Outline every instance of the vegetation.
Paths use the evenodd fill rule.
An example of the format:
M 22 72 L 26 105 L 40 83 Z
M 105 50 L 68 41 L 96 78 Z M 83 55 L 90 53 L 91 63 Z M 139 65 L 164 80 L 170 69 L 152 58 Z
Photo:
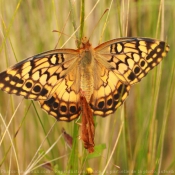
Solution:
M 95 153 L 89 154 L 83 147 L 82 141 L 79 138 L 80 132 L 79 125 L 75 122 L 56 122 L 55 119 L 47 115 L 39 106 L 37 102 L 33 102 L 14 95 L 10 95 L 0 91 L 0 170 L 1 174 L 5 174 L 9 172 L 16 174 L 32 174 L 32 172 L 36 174 L 93 174 L 132 174 L 175 174 L 175 108 L 175 98 L 174 94 L 175 84 L 175 61 L 174 57 L 175 53 L 175 22 L 174 1 L 154 0 L 141 1 L 133 0 L 127 1 L 123 0 L 79 1 L 70 1 L 54 0 L 50 1 L 32 0 L 28 1 L 16 0 L 0 0 L 0 58 L 1 62 L 0 67 L 1 71 L 23 59 L 39 53 L 57 48 L 76 48 L 75 39 L 83 35 L 90 37 L 90 41 L 94 47 L 100 43 L 116 38 L 122 37 L 135 36 L 156 38 L 167 41 L 170 46 L 170 51 L 160 65 L 149 73 L 142 81 L 131 88 L 131 92 L 124 105 L 117 110 L 114 115 L 104 118 L 96 116 L 95 121 L 96 126 L 95 131 Z M 62 132 L 62 127 L 73 138 L 75 144 L 71 150 L 65 141 Z M 69 39 L 66 35 L 73 36 L 64 46 L 64 43 Z M 75 35 L 74 32 L 80 24 L 82 24 Z M 99 22 L 99 20 L 106 9 L 108 10 Z M 65 33 L 61 35 L 60 32 L 52 32 L 54 29 Z M 81 119 L 76 122 L 80 123 Z

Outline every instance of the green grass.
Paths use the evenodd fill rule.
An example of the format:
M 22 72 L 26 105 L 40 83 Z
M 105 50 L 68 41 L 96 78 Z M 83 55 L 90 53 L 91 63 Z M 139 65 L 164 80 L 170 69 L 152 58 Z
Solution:
M 95 121 L 96 126 L 95 131 L 95 153 L 89 154 L 83 147 L 82 142 L 79 138 L 80 132 L 79 126 L 74 122 L 55 122 L 55 119 L 47 115 L 39 106 L 37 102 L 33 102 L 14 95 L 10 95 L 0 91 L 0 170 L 1 174 L 11 171 L 17 174 L 17 171 L 24 172 L 30 172 L 33 168 L 36 174 L 48 174 L 49 168 L 52 170 L 49 174 L 67 174 L 66 172 L 72 171 L 76 174 L 86 174 L 86 170 L 89 166 L 97 174 L 132 174 L 171 174 L 175 174 L 175 112 L 174 108 L 175 104 L 175 98 L 174 94 L 175 84 L 175 61 L 174 57 L 175 53 L 175 25 L 174 23 L 175 13 L 174 9 L 175 5 L 175 1 L 162 1 L 158 0 L 138 1 L 122 1 L 114 0 L 110 8 L 111 1 L 100 0 L 94 9 L 95 1 L 77 1 L 74 5 L 72 1 L 40 1 L 0 0 L 0 18 L 1 22 L 0 29 L 0 70 L 3 70 L 21 60 L 36 54 L 49 50 L 54 49 L 58 42 L 57 48 L 61 48 L 64 43 L 69 37 L 62 35 L 59 40 L 60 33 L 51 31 L 57 30 L 71 36 L 81 22 L 82 25 L 77 34 L 66 44 L 65 48 L 76 48 L 75 39 L 83 35 L 90 37 L 90 41 L 94 47 L 100 43 L 111 39 L 128 36 L 138 36 L 155 38 L 168 41 L 170 47 L 170 51 L 160 65 L 149 73 L 142 81 L 131 88 L 130 96 L 126 100 L 125 104 L 109 117 L 103 118 L 96 116 Z M 63 126 L 67 133 L 73 137 L 74 141 L 74 145 L 72 150 L 67 146 L 61 132 Z M 94 27 L 104 12 L 108 7 L 109 9 L 97 26 L 92 34 Z M 30 161 L 34 162 L 33 166 Z M 44 165 L 46 162 L 48 166 Z

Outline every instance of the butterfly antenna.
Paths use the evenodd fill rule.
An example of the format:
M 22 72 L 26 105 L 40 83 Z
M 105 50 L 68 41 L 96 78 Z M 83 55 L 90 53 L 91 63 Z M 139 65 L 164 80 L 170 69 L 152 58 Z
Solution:
M 66 26 L 68 20 L 70 16 L 71 10 L 68 15 L 65 23 L 62 29 L 62 31 L 54 30 L 51 32 L 56 32 L 61 34 L 58 39 L 58 41 L 55 47 L 56 50 L 57 47 L 59 42 L 62 35 L 66 36 L 70 38 L 72 38 L 77 41 L 77 38 L 73 37 L 75 36 L 71 36 L 67 34 L 66 34 L 63 32 Z
M 62 34 L 58 37 L 58 42 L 56 43 L 55 48 L 56 49 L 60 40 L 64 30 L 66 26 L 68 20 L 70 16 L 70 14 L 71 10 L 67 16 L 66 20 L 61 32 L 58 33 Z M 53 30 L 52 32 L 57 32 Z
M 65 36 L 70 37 L 70 35 L 64 33 L 64 32 L 56 30 L 51 31 L 53 32 L 57 32 Z M 71 37 L 74 38 L 75 40 L 75 37 Z
M 64 33 L 64 32 L 56 30 L 51 31 L 53 32 L 57 32 L 65 36 L 70 37 L 70 35 Z M 73 36 L 71 38 L 75 39 L 77 42 L 77 38 Z M 57 46 L 57 45 L 56 44 L 56 46 Z M 55 48 L 56 48 L 56 47 L 55 46 Z
M 103 17 L 109 9 L 106 9 L 96 24 L 90 35 L 89 40 L 95 30 L 97 26 Z

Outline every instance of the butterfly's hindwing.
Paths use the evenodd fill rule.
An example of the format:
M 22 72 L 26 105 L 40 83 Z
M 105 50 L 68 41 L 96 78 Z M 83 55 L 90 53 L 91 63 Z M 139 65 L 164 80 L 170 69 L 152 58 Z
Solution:
M 96 67 L 96 72 L 94 75 L 95 80 L 94 81 L 94 91 L 91 97 L 90 104 L 94 114 L 96 115 L 103 116 L 103 117 L 113 113 L 118 107 L 122 105 L 122 104 L 129 94 L 130 86 L 131 85 L 125 84 L 116 76 L 114 72 L 107 69 L 102 65 L 97 62 Z
M 48 113 L 53 116 L 58 120 L 65 121 L 69 121 L 73 120 L 79 116 L 81 112 L 80 95 L 79 90 L 80 92 L 80 76 L 78 67 L 76 63 L 75 62 L 74 67 L 71 71 L 69 71 L 65 77 L 56 87 L 51 98 L 47 100 L 39 100 L 39 102 L 42 108 Z
M 63 121 L 71 121 L 78 117 L 80 117 L 79 116 L 81 112 L 81 106 L 79 101 L 80 101 L 79 95 L 74 94 L 75 97 L 76 95 L 76 98 L 72 98 L 74 92 L 70 93 L 72 94 L 66 92 L 66 90 L 64 95 L 68 97 L 69 101 L 61 99 L 59 97 L 56 91 L 50 99 L 45 101 L 43 100 L 39 100 L 39 102 L 42 108 L 49 114 L 53 116 L 58 120 Z

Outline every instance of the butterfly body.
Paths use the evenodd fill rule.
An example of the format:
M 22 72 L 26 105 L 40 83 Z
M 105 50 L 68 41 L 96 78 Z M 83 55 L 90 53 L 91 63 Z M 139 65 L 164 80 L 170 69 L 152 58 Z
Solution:
M 132 85 L 138 82 L 153 68 L 158 65 L 169 50 L 169 46 L 163 41 L 147 38 L 122 38 L 111 40 L 100 45 L 95 48 L 94 49 L 87 39 L 88 38 L 83 38 L 80 48 L 76 50 L 72 49 L 57 49 L 42 53 L 26 59 L 0 73 L 0 89 L 11 94 L 21 95 L 28 99 L 32 99 L 38 101 L 43 109 L 58 120 L 65 121 L 69 121 L 73 120 L 79 116 L 81 112 L 81 104 L 80 100 L 81 92 L 83 92 L 87 102 L 92 110 L 93 115 L 98 115 L 103 117 L 113 113 L 125 100 L 129 94 L 130 89 Z
M 80 79 L 81 85 L 80 83 L 80 88 L 84 94 L 85 97 L 88 103 L 90 100 L 90 98 L 93 93 L 94 87 L 94 81 L 95 65 L 95 61 L 94 59 L 95 53 L 91 45 L 87 39 L 85 38 L 83 42 L 82 49 L 81 47 L 80 52 L 81 58 L 79 66 L 80 70 Z

